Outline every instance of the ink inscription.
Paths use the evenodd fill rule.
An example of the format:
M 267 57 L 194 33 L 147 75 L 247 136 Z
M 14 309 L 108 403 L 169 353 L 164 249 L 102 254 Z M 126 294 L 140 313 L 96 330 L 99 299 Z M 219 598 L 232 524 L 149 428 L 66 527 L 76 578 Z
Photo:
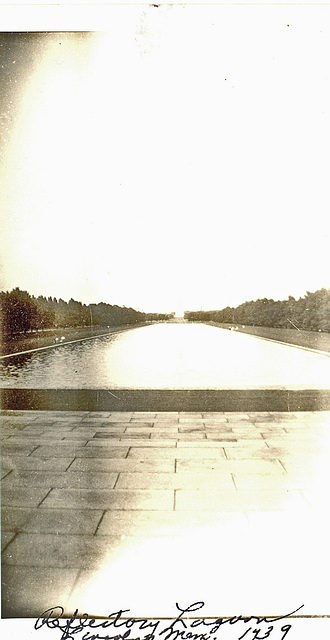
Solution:
M 288 635 L 292 627 L 289 618 L 302 609 L 303 605 L 284 615 L 272 617 L 247 616 L 243 615 L 228 617 L 202 617 L 199 612 L 205 605 L 204 601 L 199 601 L 183 607 L 176 603 L 177 614 L 173 619 L 135 618 L 129 616 L 129 609 L 121 609 L 111 613 L 104 619 L 97 619 L 90 617 L 87 613 L 79 614 L 77 608 L 70 618 L 63 617 L 64 611 L 63 607 L 57 606 L 50 608 L 42 613 L 35 623 L 34 629 L 39 630 L 46 627 L 59 632 L 58 640 L 228 640 L 264 640 L 268 638 L 272 640 L 284 640 Z

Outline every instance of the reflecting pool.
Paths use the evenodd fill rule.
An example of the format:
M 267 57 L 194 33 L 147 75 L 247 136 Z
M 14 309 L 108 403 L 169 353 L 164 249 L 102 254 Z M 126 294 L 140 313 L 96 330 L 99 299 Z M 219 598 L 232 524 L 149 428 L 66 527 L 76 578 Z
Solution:
M 161 323 L 81 341 L 23 355 L 2 359 L 0 366 L 0 383 L 1 387 L 38 388 L 166 388 L 170 389 L 209 388 L 330 388 L 330 360 L 329 356 L 269 341 L 263 339 L 202 324 L 183 324 Z

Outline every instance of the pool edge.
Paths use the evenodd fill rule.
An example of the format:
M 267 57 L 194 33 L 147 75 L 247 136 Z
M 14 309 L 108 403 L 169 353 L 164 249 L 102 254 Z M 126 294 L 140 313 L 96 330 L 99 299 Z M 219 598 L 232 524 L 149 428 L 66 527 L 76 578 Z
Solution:
M 144 389 L 39 389 L 5 388 L 0 391 L 0 405 L 2 410 L 10 410 L 117 411 L 148 411 L 152 412 L 173 411 L 187 411 L 200 412 L 215 411 L 242 412 L 251 411 L 319 411 L 330 410 L 330 390 L 310 389 L 293 390 L 289 389 L 231 389 L 209 390 L 192 389 L 186 390 Z

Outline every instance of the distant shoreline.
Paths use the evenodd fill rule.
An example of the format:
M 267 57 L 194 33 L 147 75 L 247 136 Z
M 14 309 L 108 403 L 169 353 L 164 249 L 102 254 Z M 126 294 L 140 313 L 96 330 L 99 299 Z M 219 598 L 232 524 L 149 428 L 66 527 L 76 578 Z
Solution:
M 14 355 L 22 352 L 62 345 L 75 340 L 80 340 L 114 333 L 142 326 L 150 323 L 138 323 L 133 325 L 127 325 L 108 327 L 73 327 L 50 329 L 43 331 L 36 331 L 30 334 L 26 334 L 14 339 L 3 341 L 1 347 L 1 356 L 6 356 L 10 354 Z
M 205 323 L 210 325 L 229 330 L 233 329 L 243 333 L 281 342 L 283 342 L 310 349 L 313 349 L 330 353 L 330 333 L 311 331 L 268 327 L 241 325 L 242 324 L 224 323 L 219 323 L 210 321 Z

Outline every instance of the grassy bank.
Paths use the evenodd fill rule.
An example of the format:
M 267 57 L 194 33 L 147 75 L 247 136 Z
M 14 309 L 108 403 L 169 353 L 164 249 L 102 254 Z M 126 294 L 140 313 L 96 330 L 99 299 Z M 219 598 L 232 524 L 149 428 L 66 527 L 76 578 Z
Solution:
M 328 333 L 279 328 L 252 326 L 246 326 L 220 323 L 208 322 L 207 324 L 227 329 L 235 328 L 238 327 L 239 332 L 283 342 L 288 343 L 321 351 L 325 351 L 330 353 L 330 334 Z
M 126 325 L 114 327 L 71 327 L 34 332 L 30 332 L 10 340 L 3 341 L 1 347 L 1 355 L 5 355 L 25 351 L 66 343 L 72 341 L 101 335 L 105 335 L 139 326 L 144 326 L 145 323 L 134 325 Z

